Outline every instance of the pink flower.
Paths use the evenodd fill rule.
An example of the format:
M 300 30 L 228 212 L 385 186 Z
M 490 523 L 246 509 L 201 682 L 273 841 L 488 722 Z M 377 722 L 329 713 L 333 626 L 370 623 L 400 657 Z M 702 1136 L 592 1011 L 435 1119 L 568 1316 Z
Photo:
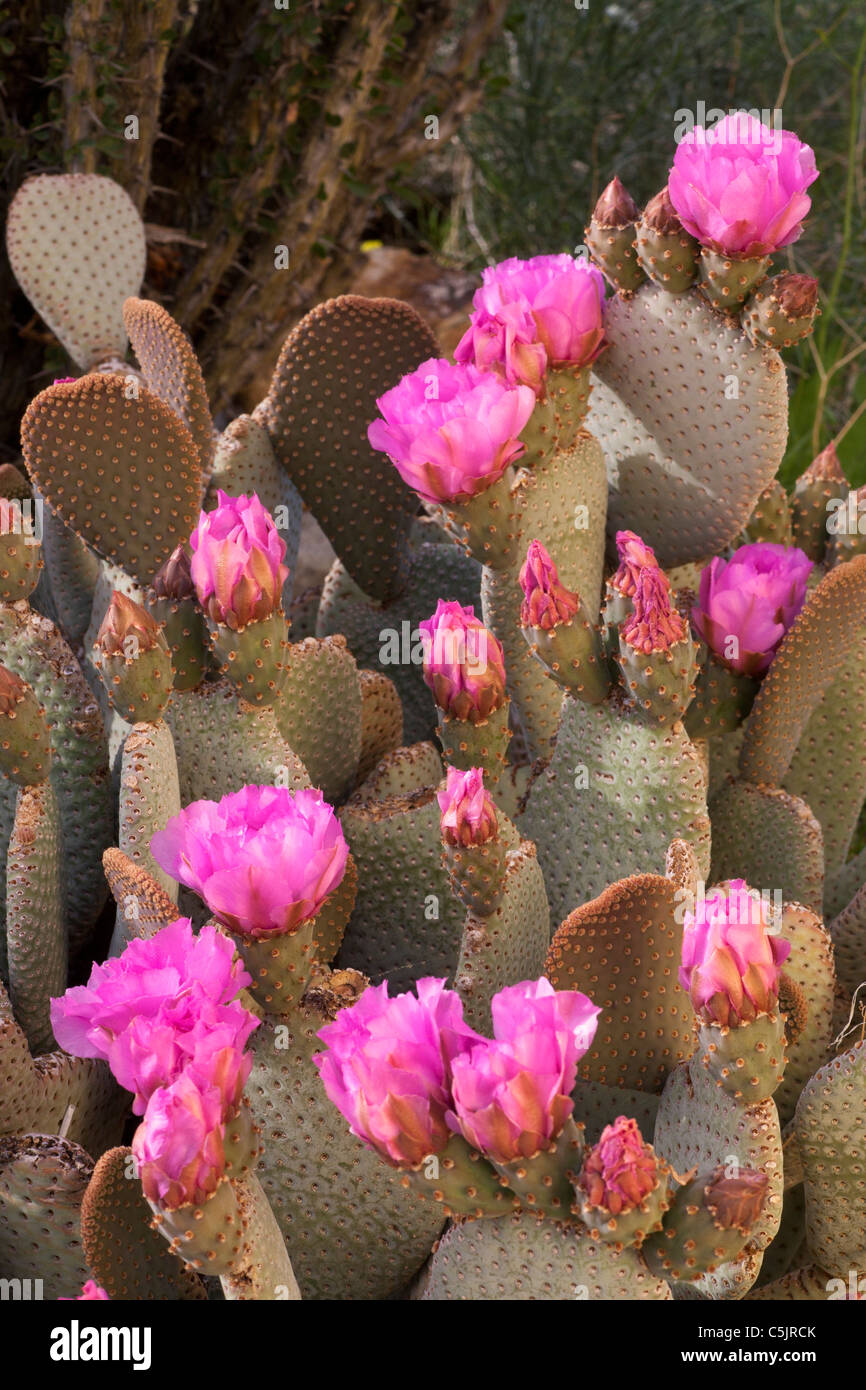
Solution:
M 423 677 L 441 710 L 450 717 L 478 723 L 502 706 L 506 698 L 504 655 L 500 643 L 476 617 L 471 606 L 464 607 L 456 602 L 439 600 L 433 617 L 418 623 L 423 645 Z
M 280 607 L 282 586 L 289 571 L 282 561 L 287 549 L 270 515 L 256 495 L 233 498 L 219 489 L 217 508 L 210 512 L 202 512 L 197 526 L 190 538 L 192 553 L 190 571 L 200 604 L 212 621 L 239 631 L 248 624 L 268 617 Z
M 180 918 L 146 940 L 134 939 L 119 957 L 94 966 L 87 985 L 70 988 L 63 996 L 51 1000 L 51 1023 L 58 1045 L 74 1056 L 108 1058 L 112 1043 L 138 1018 L 155 1019 L 165 1010 L 164 1016 L 193 1015 L 207 1001 L 215 1005 L 226 1005 L 251 979 L 235 956 L 233 944 L 212 926 L 206 926 L 195 937 L 188 919 Z
M 303 922 L 316 915 L 325 900 L 341 882 L 348 858 L 348 848 L 339 822 L 319 790 L 302 789 L 294 793 L 283 787 L 249 785 L 217 802 L 204 799 L 191 804 L 151 838 L 151 851 L 158 864 L 168 873 L 200 895 L 217 918 L 233 931 L 258 937 L 297 930 Z
M 750 891 L 743 880 L 734 880 L 725 888 L 718 888 L 697 904 L 696 913 L 685 913 L 680 983 L 689 993 L 696 1012 L 706 1021 L 731 1027 L 772 1011 L 777 1001 L 781 968 L 790 953 L 790 943 L 768 931 L 764 906 L 759 896 Z
M 584 994 L 574 991 L 556 991 L 546 978 L 502 989 L 492 1000 L 494 1040 L 482 1039 L 452 1060 L 454 1114 L 448 1119 L 452 1128 L 461 1130 L 468 1142 L 498 1164 L 530 1157 L 556 1140 L 573 1108 L 571 1094 L 576 1080 L 577 1062 L 593 1041 L 600 1011 Z
M 750 676 L 757 676 L 767 670 L 780 643 L 802 608 L 806 598 L 807 581 L 814 564 L 801 549 L 757 541 L 740 547 L 729 561 L 716 556 L 702 572 L 698 601 L 691 614 L 694 627 L 718 659 L 732 670 Z
M 217 1087 L 202 1088 L 188 1073 L 181 1073 L 170 1086 L 155 1092 L 149 1100 L 143 1121 L 133 1136 L 132 1147 L 145 1195 L 153 1204 L 169 1209 L 200 1204 L 215 1191 L 225 1170 L 223 1110 L 220 1093 Z
M 633 609 L 620 628 L 621 640 L 639 652 L 648 655 L 654 652 L 667 651 L 677 642 L 682 641 L 686 634 L 685 622 L 671 604 L 669 582 L 658 567 L 646 566 L 639 573 L 633 598 Z
M 441 830 L 444 841 L 451 845 L 479 846 L 496 837 L 498 830 L 496 807 L 483 785 L 483 771 L 480 767 L 463 771 L 448 766 L 446 787 L 437 793 L 441 814 Z
M 472 366 L 456 366 L 443 359 L 430 358 L 376 401 L 383 418 L 375 420 L 368 426 L 368 438 L 372 448 L 388 453 L 406 483 L 429 503 L 465 501 L 489 488 L 524 451 L 524 446 L 518 439 L 534 408 L 535 395 L 526 385 L 511 390 L 496 376 Z
M 417 997 L 408 991 L 389 1000 L 387 982 L 368 988 L 356 1003 L 340 1012 L 335 1021 L 322 1028 L 318 1034 L 329 1050 L 314 1057 L 327 1094 L 360 1139 L 392 1165 L 414 1166 L 446 1146 L 451 1134 L 445 1117 L 450 1107 L 451 1071 L 455 1059 L 479 1037 L 463 1021 L 461 1000 L 455 992 L 445 989 L 445 981 L 426 977 L 416 982 Z
M 802 223 L 812 204 L 805 191 L 818 176 L 813 150 L 790 132 L 772 130 L 742 111 L 725 118 L 708 130 L 698 127 L 684 137 L 677 148 L 668 186 L 671 200 L 686 230 L 711 250 L 738 257 L 756 257 L 769 254 L 795 241 L 801 235 Z
M 529 545 L 526 559 L 520 571 L 519 577 L 524 593 L 520 619 L 523 627 L 550 630 L 558 624 L 571 621 L 581 608 L 578 595 L 568 590 L 560 583 L 557 568 L 543 544 L 537 540 L 532 540 Z
M 603 275 L 587 261 L 564 254 L 538 256 L 528 260 L 508 259 L 483 271 L 483 283 L 474 296 L 471 325 L 455 350 L 455 360 L 498 371 L 510 385 L 527 384 L 540 396 L 544 394 L 544 375 L 548 367 L 569 364 L 583 367 L 595 359 L 603 347 L 605 292 Z
M 110 1301 L 108 1293 L 92 1279 L 84 1283 L 81 1294 L 73 1298 L 61 1296 L 57 1301 Z
M 658 569 L 658 562 L 653 549 L 642 540 L 636 533 L 629 531 L 618 531 L 615 538 L 620 564 L 611 580 L 612 586 L 624 597 L 634 597 L 639 576 L 642 570 L 647 567 Z M 662 574 L 664 581 L 669 584 L 666 577 Z
M 638 1207 L 655 1188 L 658 1183 L 656 1158 L 644 1142 L 636 1120 L 621 1116 L 603 1130 L 598 1142 L 587 1155 L 579 1179 L 579 1186 L 592 1206 L 602 1208 L 614 1217 Z
M 214 1005 L 211 1000 L 187 998 L 163 1005 L 155 1017 L 138 1016 L 108 1046 L 106 1059 L 118 1083 L 134 1094 L 133 1113 L 143 1114 L 150 1098 L 157 1089 L 170 1085 L 182 1071 L 187 1071 L 207 1086 L 216 1086 L 220 1089 L 225 1113 L 230 1113 L 238 1104 L 251 1067 L 251 1060 L 242 1050 L 259 1021 L 237 1001 L 226 1005 Z

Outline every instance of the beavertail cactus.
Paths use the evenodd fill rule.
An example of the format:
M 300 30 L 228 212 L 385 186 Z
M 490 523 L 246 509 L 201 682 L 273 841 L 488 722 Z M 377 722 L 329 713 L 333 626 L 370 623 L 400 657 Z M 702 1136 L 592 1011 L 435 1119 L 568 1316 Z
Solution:
M 860 495 L 828 445 L 788 494 L 776 478 L 788 427 L 783 348 L 808 335 L 818 310 L 818 284 L 771 258 L 799 237 L 818 170 L 807 145 L 740 112 L 681 141 L 664 185 L 642 210 L 615 176 L 591 213 L 584 248 L 488 266 L 452 362 L 408 304 L 347 295 L 314 307 L 289 333 L 262 403 L 216 428 L 192 340 L 164 307 L 140 296 L 146 233 L 120 186 L 92 174 L 38 175 L 10 205 L 9 258 L 22 288 L 81 374 L 46 385 L 24 414 L 21 463 L 0 469 L 0 1280 L 41 1277 L 50 1296 L 73 1300 L 825 1299 L 866 1265 L 863 1183 L 864 1052 L 858 1012 L 866 968 L 866 718 L 866 575 Z M 311 510 L 338 554 L 321 592 L 295 593 L 302 509 Z

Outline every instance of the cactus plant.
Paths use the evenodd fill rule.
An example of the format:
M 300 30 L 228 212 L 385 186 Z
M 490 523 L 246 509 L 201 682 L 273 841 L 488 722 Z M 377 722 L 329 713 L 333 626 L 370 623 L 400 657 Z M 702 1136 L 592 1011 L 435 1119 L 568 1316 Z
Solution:
M 863 1184 L 864 1043 L 857 1038 L 857 996 L 866 974 L 866 868 L 858 830 L 866 792 L 863 706 L 866 586 L 857 497 L 826 450 L 788 496 L 775 480 L 787 424 L 782 346 L 808 333 L 817 303 L 814 281 L 769 269 L 807 213 L 812 154 L 790 134 L 770 153 L 750 122 L 706 147 L 680 146 L 667 186 L 641 211 L 614 178 L 586 227 L 591 261 L 557 254 L 488 269 L 453 363 L 437 357 L 431 333 L 408 305 L 347 295 L 314 308 L 287 337 L 264 401 L 216 431 L 192 343 L 164 307 L 139 297 L 144 232 L 133 204 L 112 181 L 91 175 L 40 175 L 14 199 L 7 232 L 13 270 L 82 373 L 43 389 L 24 415 L 22 468 L 0 473 L 0 1276 L 44 1276 L 53 1296 L 147 1300 L 610 1298 L 653 1301 L 831 1297 L 831 1284 L 866 1266 Z M 320 596 L 292 595 L 302 506 L 314 512 L 338 553 Z M 735 225 L 713 200 L 713 158 L 737 159 L 748 197 Z M 44 247 L 60 233 L 71 247 L 60 272 Z M 771 161 L 772 207 L 755 192 Z

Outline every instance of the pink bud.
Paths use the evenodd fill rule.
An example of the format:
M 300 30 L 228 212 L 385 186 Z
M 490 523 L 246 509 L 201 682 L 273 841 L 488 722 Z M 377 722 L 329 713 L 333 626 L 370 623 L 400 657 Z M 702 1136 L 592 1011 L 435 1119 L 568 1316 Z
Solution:
M 565 588 L 559 581 L 557 568 L 543 544 L 537 540 L 532 540 L 529 545 L 526 559 L 520 571 L 519 579 L 524 591 L 524 600 L 521 607 L 521 623 L 523 627 L 550 630 L 560 623 L 571 621 L 581 608 L 579 596 Z
M 434 615 L 419 624 L 423 645 L 423 676 L 440 709 L 448 716 L 477 724 L 503 705 L 506 699 L 504 656 L 501 645 L 476 617 L 471 606 L 463 607 L 458 603 L 439 600 Z
M 757 257 L 769 254 L 797 240 L 812 202 L 805 191 L 818 176 L 813 151 L 792 133 L 767 127 L 745 112 L 736 112 L 706 130 L 699 126 L 685 135 L 678 145 L 669 179 L 669 196 L 686 230 L 708 248 L 733 257 Z
M 375 420 L 367 427 L 370 446 L 389 455 L 406 483 L 428 502 L 464 502 L 490 488 L 525 451 L 519 437 L 535 406 L 535 393 L 525 384 L 511 389 L 496 375 L 471 365 L 455 365 L 444 359 L 429 359 L 376 401 L 383 418 Z
M 782 966 L 790 953 L 790 943 L 768 930 L 765 907 L 760 897 L 749 889 L 744 880 L 733 880 L 724 888 L 718 888 L 698 903 L 696 913 L 685 913 L 680 982 L 689 993 L 695 1010 L 704 1021 L 732 1027 L 773 1011 L 777 1002 Z
M 636 1120 L 621 1116 L 603 1130 L 598 1143 L 587 1153 L 578 1183 L 590 1204 L 616 1216 L 640 1206 L 657 1185 L 657 1163 L 652 1150 L 644 1142 Z
M 108 1293 L 93 1280 L 88 1280 L 83 1285 L 81 1294 L 73 1298 L 61 1296 L 57 1301 L 110 1301 Z
M 190 540 L 192 555 L 190 571 L 200 604 L 212 621 L 238 631 L 248 624 L 271 616 L 280 607 L 282 586 L 288 576 L 288 569 L 282 562 L 287 549 L 270 516 L 256 495 L 233 498 L 219 489 L 217 508 L 210 512 L 203 512 Z
M 640 572 L 647 567 L 659 568 L 654 550 L 635 533 L 630 531 L 618 531 L 616 535 L 616 544 L 620 562 L 619 567 L 610 580 L 612 585 L 623 597 L 634 597 Z
M 441 828 L 443 840 L 449 845 L 480 846 L 495 838 L 499 830 L 495 804 L 483 784 L 483 770 L 479 768 L 463 771 L 448 766 L 446 788 L 438 791 L 437 795 L 441 813 Z
M 667 651 L 677 642 L 682 641 L 686 634 L 685 622 L 671 604 L 669 590 L 669 582 L 659 569 L 649 566 L 639 572 L 633 600 L 633 609 L 620 628 L 621 639 L 636 650 L 648 655 L 654 652 Z

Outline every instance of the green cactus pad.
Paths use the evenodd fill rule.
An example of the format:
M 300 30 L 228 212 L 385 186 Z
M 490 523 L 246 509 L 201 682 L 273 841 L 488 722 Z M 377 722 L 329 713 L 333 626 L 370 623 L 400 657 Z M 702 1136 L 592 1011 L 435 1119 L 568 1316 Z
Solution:
M 797 481 L 791 503 L 794 542 L 814 561 L 821 562 L 824 558 L 828 543 L 828 521 L 833 511 L 832 502 L 845 500 L 850 488 L 841 467 L 833 443 L 817 456 Z
M 424 545 L 411 556 L 406 592 L 382 608 L 370 605 L 339 560 L 334 564 L 325 581 L 316 628 L 318 637 L 340 633 L 344 635 L 359 667 L 383 671 L 397 687 L 404 708 L 404 738 L 411 743 L 431 738 L 436 730 L 436 710 L 431 693 L 423 681 L 418 624 L 432 615 L 439 599 L 473 606 L 477 616 L 481 614 L 480 582 L 481 566 L 454 545 Z
M 654 285 L 645 285 L 631 298 L 616 297 L 608 303 L 605 332 L 608 345 L 592 368 L 597 381 L 591 397 L 587 426 L 604 442 L 611 487 L 608 522 L 609 537 L 618 529 L 634 529 L 655 549 L 660 564 L 667 567 L 705 558 L 731 543 L 749 519 L 758 497 L 774 478 L 785 448 L 787 429 L 787 397 L 784 367 L 774 350 L 755 348 L 737 326 L 710 308 L 696 289 L 675 297 Z
M 578 1075 L 588 1080 L 646 1091 L 660 1091 L 670 1070 L 692 1052 L 694 1037 L 693 1005 L 677 979 L 682 933 L 682 899 L 671 879 L 644 873 L 610 885 L 598 898 L 575 909 L 554 934 L 544 972 L 556 989 L 583 991 L 602 1009 L 594 1041 L 579 1064 Z
M 866 675 L 866 555 L 833 569 L 807 599 L 806 605 L 784 639 L 761 686 L 747 725 L 740 760 L 740 773 L 746 781 L 780 787 L 804 799 L 822 826 L 826 869 L 828 878 L 844 863 L 866 793 L 866 723 L 848 718 L 861 694 Z M 845 729 L 845 759 L 838 757 L 841 729 Z
M 32 1054 L 51 1051 L 56 1045 L 49 1016 L 49 998 L 63 994 L 66 987 L 68 952 L 63 910 L 61 876 L 60 817 L 56 796 L 49 781 L 37 786 L 23 789 L 19 792 L 14 827 L 8 849 L 6 887 L 6 923 L 10 998 L 16 1018 L 25 1033 Z
M 409 988 L 417 978 L 429 975 L 453 978 L 460 950 L 465 910 L 453 893 L 442 860 L 439 807 L 433 787 L 376 801 L 352 797 L 341 810 L 342 827 L 358 867 L 359 892 L 339 955 L 340 963 L 362 971 L 375 983 L 388 978 L 392 994 Z
M 562 687 L 550 677 L 527 645 L 519 619 L 521 590 L 517 584 L 516 575 L 509 570 L 502 572 L 484 567 L 481 584 L 481 598 L 484 623 L 494 634 L 503 648 L 508 690 L 512 695 L 517 723 L 528 758 L 549 758 L 562 716 L 564 695 Z
M 100 855 L 112 840 L 112 816 L 105 733 L 98 707 L 73 654 L 52 623 L 21 604 L 0 608 L 0 661 L 29 683 L 46 711 L 52 738 L 51 780 L 60 808 L 65 871 L 65 905 L 71 955 L 75 954 L 87 938 L 107 896 Z
M 822 1066 L 805 1086 L 796 1107 L 795 1128 L 803 1161 L 805 1179 L 807 1242 L 811 1258 L 832 1276 L 847 1279 L 850 1270 L 862 1271 L 866 1246 L 866 1041 L 859 1041 L 848 1051 Z
M 235 1185 L 244 1233 L 244 1246 L 230 1273 L 222 1276 L 221 1282 L 226 1301 L 298 1301 L 301 1295 L 279 1226 L 259 1181 L 254 1173 L 250 1173 Z
M 43 525 L 43 551 L 53 599 L 57 610 L 59 625 L 67 641 L 74 643 L 80 640 L 87 630 L 91 615 L 94 593 L 100 570 L 99 558 L 60 517 L 43 501 L 42 521 Z
M 217 440 L 213 468 L 204 505 L 205 511 L 217 506 L 217 494 L 220 489 L 231 497 L 256 494 L 271 515 L 286 547 L 284 561 L 291 572 L 283 587 L 283 606 L 287 613 L 292 598 L 303 514 L 303 504 L 297 489 L 277 462 L 269 436 L 263 425 L 251 415 L 241 415 L 232 420 Z M 296 639 L 307 634 L 295 632 Z
M 866 882 L 858 890 L 848 905 L 834 918 L 829 927 L 833 948 L 836 973 L 839 985 L 848 994 L 853 994 L 866 977 Z
M 131 346 L 139 363 L 146 387 L 166 404 L 184 422 L 197 447 L 201 472 L 207 477 L 214 461 L 215 434 L 201 368 L 189 338 L 167 311 L 154 301 L 131 297 L 124 302 L 123 319 Z
M 805 1229 L 805 1197 L 802 1181 L 790 1189 L 787 1184 L 789 1164 L 789 1146 L 785 1144 L 783 1148 L 786 1186 L 781 1222 L 774 1239 L 763 1253 L 763 1261 L 758 1283 L 762 1285 L 771 1283 L 793 1269 L 797 1269 L 804 1259 Z
M 150 840 L 155 832 L 164 828 L 167 822 L 181 812 L 179 778 L 172 734 L 167 724 L 162 720 L 156 723 L 142 723 L 134 726 L 124 743 L 120 774 L 118 848 L 154 880 L 173 902 L 177 903 L 178 887 L 177 882 L 158 866 L 150 853 Z M 123 908 L 119 905 L 110 954 L 119 955 L 127 942 L 139 934 L 140 923 L 127 921 Z
M 542 1300 L 546 1301 L 669 1300 L 672 1294 L 664 1280 L 650 1273 L 638 1253 L 630 1248 L 617 1253 L 610 1245 L 594 1240 L 583 1228 L 525 1214 L 465 1221 L 448 1229 L 439 1243 L 421 1282 L 418 1296 L 427 1301 L 491 1301 Z
M 662 872 L 670 840 L 680 837 L 694 846 L 703 878 L 709 870 L 710 826 L 706 811 L 704 776 L 696 750 L 680 724 L 659 730 L 634 720 L 613 699 L 594 707 L 567 696 L 553 759 L 531 784 L 524 813 L 517 819 L 520 832 L 535 841 L 547 888 L 553 922 L 562 921 L 571 910 L 601 893 L 611 881 L 633 872 Z
M 467 914 L 454 981 L 463 1001 L 465 1018 L 470 1025 L 483 1034 L 490 1035 L 490 1003 L 494 994 L 507 985 L 538 978 L 543 972 L 550 939 L 549 913 L 543 879 L 532 842 L 524 841 L 507 855 L 502 900 L 493 913 L 487 916 Z
M 810 809 L 802 799 L 776 787 L 756 786 L 741 780 L 727 782 L 709 803 L 712 827 L 712 851 L 711 882 L 740 877 L 759 890 L 781 891 L 785 900 L 803 904 L 815 911 L 821 911 L 824 883 L 824 859 L 821 827 Z
M 0 1277 L 42 1281 L 40 1293 L 30 1295 L 47 1299 L 76 1298 L 89 1275 L 79 1236 L 79 1218 L 82 1199 L 94 1165 L 85 1151 L 69 1140 L 37 1134 L 0 1138 Z
M 289 645 L 285 658 L 288 673 L 282 697 L 275 705 L 275 716 L 280 733 L 306 767 L 312 785 L 321 789 L 326 800 L 331 803 L 342 800 L 355 783 L 361 749 L 362 727 L 362 696 L 355 661 L 342 636 L 311 638 Z
M 358 888 L 358 871 L 351 853 L 347 860 L 345 872 L 339 885 L 328 896 L 312 923 L 315 961 L 329 966 L 339 950 L 356 900 Z
M 5 989 L 0 984 L 0 1135 L 28 1133 L 56 1134 L 64 1124 L 66 1137 L 96 1156 L 119 1141 L 129 1105 L 129 1096 L 119 1088 L 105 1063 L 99 1060 L 74 1058 L 58 1052 L 31 1059 L 24 1033 L 15 1020 Z
M 349 294 L 319 305 L 304 317 L 284 342 L 268 395 L 254 413 L 269 432 L 277 456 L 357 584 L 372 600 L 387 601 L 405 586 L 407 538 L 419 503 L 386 455 L 372 449 L 367 440 L 367 426 L 377 415 L 376 399 L 426 359 L 437 355 L 436 339 L 412 307 L 391 299 L 365 299 Z
M 181 804 L 186 805 L 197 799 L 217 799 L 248 784 L 282 784 L 293 790 L 312 785 L 302 763 L 280 733 L 272 707 L 254 707 L 240 701 L 226 681 L 202 685 L 195 691 L 176 692 L 166 715 L 174 739 L 180 778 Z
M 827 1058 L 832 1038 L 835 984 L 833 943 L 819 916 L 798 904 L 785 904 L 781 920 L 781 936 L 791 943 L 792 950 L 783 967 L 784 973 L 801 989 L 808 1010 L 805 1025 L 799 1035 L 787 1044 L 787 1063 L 782 1081 L 774 1096 L 783 1123 L 792 1118 L 802 1087 Z
M 770 1184 L 762 1212 L 748 1235 L 749 1249 L 763 1250 L 774 1237 L 781 1219 L 783 1192 L 783 1159 L 780 1126 L 774 1102 L 770 1099 L 754 1105 L 746 1105 L 727 1094 L 696 1059 L 675 1069 L 669 1078 L 658 1108 L 653 1144 L 655 1148 L 679 1174 L 717 1165 L 730 1169 L 730 1176 L 737 1176 L 737 1169 L 759 1169 L 768 1177 Z
M 421 1200 L 402 1186 L 401 1176 L 352 1136 L 342 1116 L 327 1098 L 319 1076 L 310 1059 L 324 1048 L 315 1034 L 328 1018 L 311 1013 L 295 1018 L 266 1017 L 252 1036 L 253 1068 L 246 1090 L 256 1124 L 261 1127 L 266 1152 L 257 1173 L 285 1238 L 291 1260 L 304 1299 L 383 1299 L 401 1290 L 422 1264 L 442 1226 L 442 1210 L 435 1203 Z
M 197 446 L 183 422 L 159 398 L 136 383 L 136 393 L 129 390 L 130 379 L 114 373 L 98 373 L 47 388 L 32 401 L 22 421 L 22 447 L 32 478 L 51 507 L 100 555 L 124 566 L 138 582 L 146 585 L 180 542 L 186 541 L 199 517 L 201 473 Z
M 17 193 L 10 207 L 7 224 L 7 248 L 14 275 L 36 309 L 81 369 L 86 371 L 105 358 L 123 357 L 128 343 L 121 310 L 128 296 L 137 294 L 145 271 L 146 251 L 144 226 L 133 202 L 121 186 L 110 179 L 93 174 L 41 175 L 29 179 Z
M 789 546 L 793 544 L 791 513 L 786 490 L 775 478 L 757 500 L 754 510 L 745 527 L 747 537 L 750 542 L 765 542 Z
M 360 786 L 378 765 L 384 756 L 400 747 L 403 742 L 403 714 L 399 694 L 392 680 L 379 671 L 359 670 L 358 674 L 361 698 L 361 748 L 355 782 Z
M 584 1138 L 588 1146 L 597 1143 L 603 1130 L 619 1117 L 624 1115 L 636 1119 L 645 1141 L 651 1143 L 660 1096 L 653 1093 L 599 1083 L 578 1078 L 572 1093 L 574 1104 L 573 1118 L 584 1127 Z
M 81 1238 L 85 1259 L 91 1275 L 113 1300 L 137 1301 L 172 1300 L 203 1300 L 207 1297 L 204 1282 L 170 1252 L 167 1244 L 151 1227 L 152 1211 L 142 1193 L 131 1149 L 119 1147 L 106 1151 L 96 1165 L 82 1199 L 80 1216 Z
M 406 796 L 430 787 L 437 787 L 443 778 L 443 767 L 440 754 L 431 742 L 423 742 L 399 748 L 385 755 L 355 793 L 360 800 L 378 801 L 394 796 Z

